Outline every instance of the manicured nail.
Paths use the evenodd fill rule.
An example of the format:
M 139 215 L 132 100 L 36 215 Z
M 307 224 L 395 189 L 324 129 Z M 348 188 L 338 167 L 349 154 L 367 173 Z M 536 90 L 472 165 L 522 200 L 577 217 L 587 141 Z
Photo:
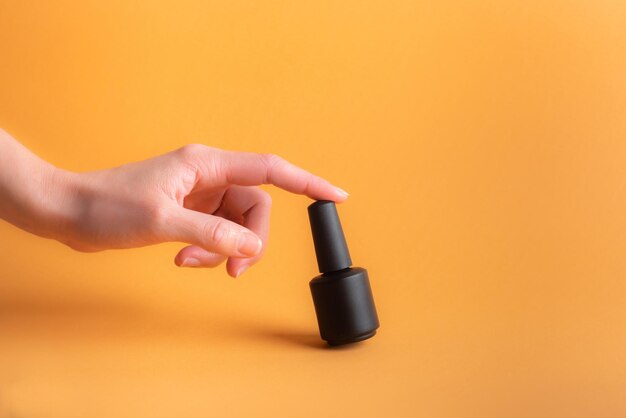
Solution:
M 197 259 L 192 257 L 190 257 L 183 260 L 182 265 L 184 267 L 196 267 L 201 265 L 200 260 Z
M 249 256 L 253 256 L 257 254 L 261 251 L 262 243 L 259 237 L 252 233 L 244 233 L 239 237 L 238 247 L 238 251 L 242 254 Z
M 335 189 L 338 194 L 342 197 L 348 197 L 349 195 L 349 193 L 344 190 L 340 188 L 335 186 Z
M 242 265 L 238 270 L 236 274 L 236 278 L 237 278 L 243 274 L 248 268 L 250 266 L 246 265 Z

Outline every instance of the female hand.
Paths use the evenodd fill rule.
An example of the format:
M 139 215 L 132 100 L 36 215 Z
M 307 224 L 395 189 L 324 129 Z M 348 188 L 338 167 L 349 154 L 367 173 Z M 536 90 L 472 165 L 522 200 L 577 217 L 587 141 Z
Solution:
M 55 168 L 37 158 L 16 142 L 7 145 L 7 137 L 0 139 L 0 195 L 8 196 L 8 204 L 0 203 L 0 216 L 29 231 L 58 240 L 79 251 L 96 251 L 115 248 L 131 248 L 172 241 L 189 243 L 175 256 L 177 266 L 215 267 L 227 259 L 227 272 L 235 278 L 262 257 L 268 241 L 271 200 L 267 193 L 256 186 L 263 184 L 272 184 L 290 192 L 338 202 L 344 201 L 348 194 L 327 181 L 291 164 L 276 155 L 226 151 L 198 144 L 188 145 L 169 153 L 151 159 L 106 170 L 78 174 Z M 6 152 L 24 166 L 31 165 L 30 173 L 38 173 L 26 181 L 25 187 L 19 187 L 21 175 L 9 176 L 2 172 L 9 168 Z M 19 189 L 36 196 L 20 196 Z

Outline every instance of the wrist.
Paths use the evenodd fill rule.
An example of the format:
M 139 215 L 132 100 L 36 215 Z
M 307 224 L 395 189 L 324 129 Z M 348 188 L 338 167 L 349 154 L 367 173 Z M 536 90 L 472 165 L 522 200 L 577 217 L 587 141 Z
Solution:
M 65 242 L 71 236 L 81 210 L 80 181 L 81 175 L 64 170 L 59 169 L 36 156 L 5 132 L 0 129 L 0 217 L 20 228 L 32 233 L 48 238 L 52 238 Z
M 72 240 L 80 218 L 82 203 L 82 196 L 80 184 L 80 174 L 57 168 L 49 165 L 43 172 L 39 186 L 39 193 L 34 194 L 39 197 L 33 204 L 33 218 L 40 221 L 38 226 L 39 230 L 34 232 L 39 235 L 66 243 Z
M 28 175 L 14 194 L 13 206 L 7 220 L 24 230 L 43 237 L 57 240 L 67 244 L 72 241 L 80 216 L 81 200 L 79 174 L 57 168 L 43 161 L 37 161 L 31 164 Z

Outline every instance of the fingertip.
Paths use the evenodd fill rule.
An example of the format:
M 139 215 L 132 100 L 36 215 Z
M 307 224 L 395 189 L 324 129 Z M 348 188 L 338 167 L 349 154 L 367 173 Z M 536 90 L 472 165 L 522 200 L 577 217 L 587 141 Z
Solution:
M 316 200 L 328 200 L 332 201 L 336 203 L 342 203 L 346 201 L 350 195 L 344 190 L 336 186 L 330 185 L 330 187 L 325 190 L 323 194 L 309 196 Z
M 240 272 L 243 266 L 243 264 L 239 265 L 240 264 L 233 261 L 236 259 L 231 258 L 227 263 L 226 270 L 228 275 L 233 278 L 237 278 L 241 275 L 242 271 Z
M 342 201 L 346 200 L 349 196 L 349 193 L 346 191 L 336 186 L 334 186 L 335 190 L 335 193 L 341 200 Z
M 226 265 L 227 272 L 232 278 L 237 278 L 243 275 L 248 269 L 256 264 L 260 259 L 259 257 L 243 258 L 230 257 L 227 262 L 227 267 Z
M 250 266 L 248 265 L 243 265 L 236 271 L 235 276 L 235 278 L 237 278 L 241 276 Z
M 175 257 L 174 262 L 177 267 L 183 267 L 183 264 L 184 258 L 181 254 L 181 252 L 179 252 Z
M 333 199 L 334 202 L 337 203 L 343 203 L 347 200 L 349 196 L 347 195 L 343 196 L 338 196 L 338 197 Z
M 247 257 L 252 257 L 257 255 L 261 253 L 263 247 L 263 243 L 260 237 L 251 231 L 247 231 L 241 235 L 239 241 L 237 250 L 241 254 Z
M 187 257 L 182 261 L 181 266 L 182 267 L 198 267 L 202 266 L 202 262 L 198 259 L 193 257 Z
M 180 250 L 174 260 L 177 267 L 215 267 L 225 261 L 227 257 L 223 255 L 209 252 L 197 246 L 188 246 Z

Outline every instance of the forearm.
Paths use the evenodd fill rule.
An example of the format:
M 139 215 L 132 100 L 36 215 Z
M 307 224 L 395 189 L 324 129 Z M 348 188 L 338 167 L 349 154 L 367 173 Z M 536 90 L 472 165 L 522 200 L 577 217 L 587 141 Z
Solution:
M 63 231 L 71 226 L 74 216 L 73 202 L 77 199 L 71 185 L 75 174 L 57 168 L 36 156 L 5 132 L 0 129 L 0 217 L 22 229 L 44 237 L 62 240 Z

